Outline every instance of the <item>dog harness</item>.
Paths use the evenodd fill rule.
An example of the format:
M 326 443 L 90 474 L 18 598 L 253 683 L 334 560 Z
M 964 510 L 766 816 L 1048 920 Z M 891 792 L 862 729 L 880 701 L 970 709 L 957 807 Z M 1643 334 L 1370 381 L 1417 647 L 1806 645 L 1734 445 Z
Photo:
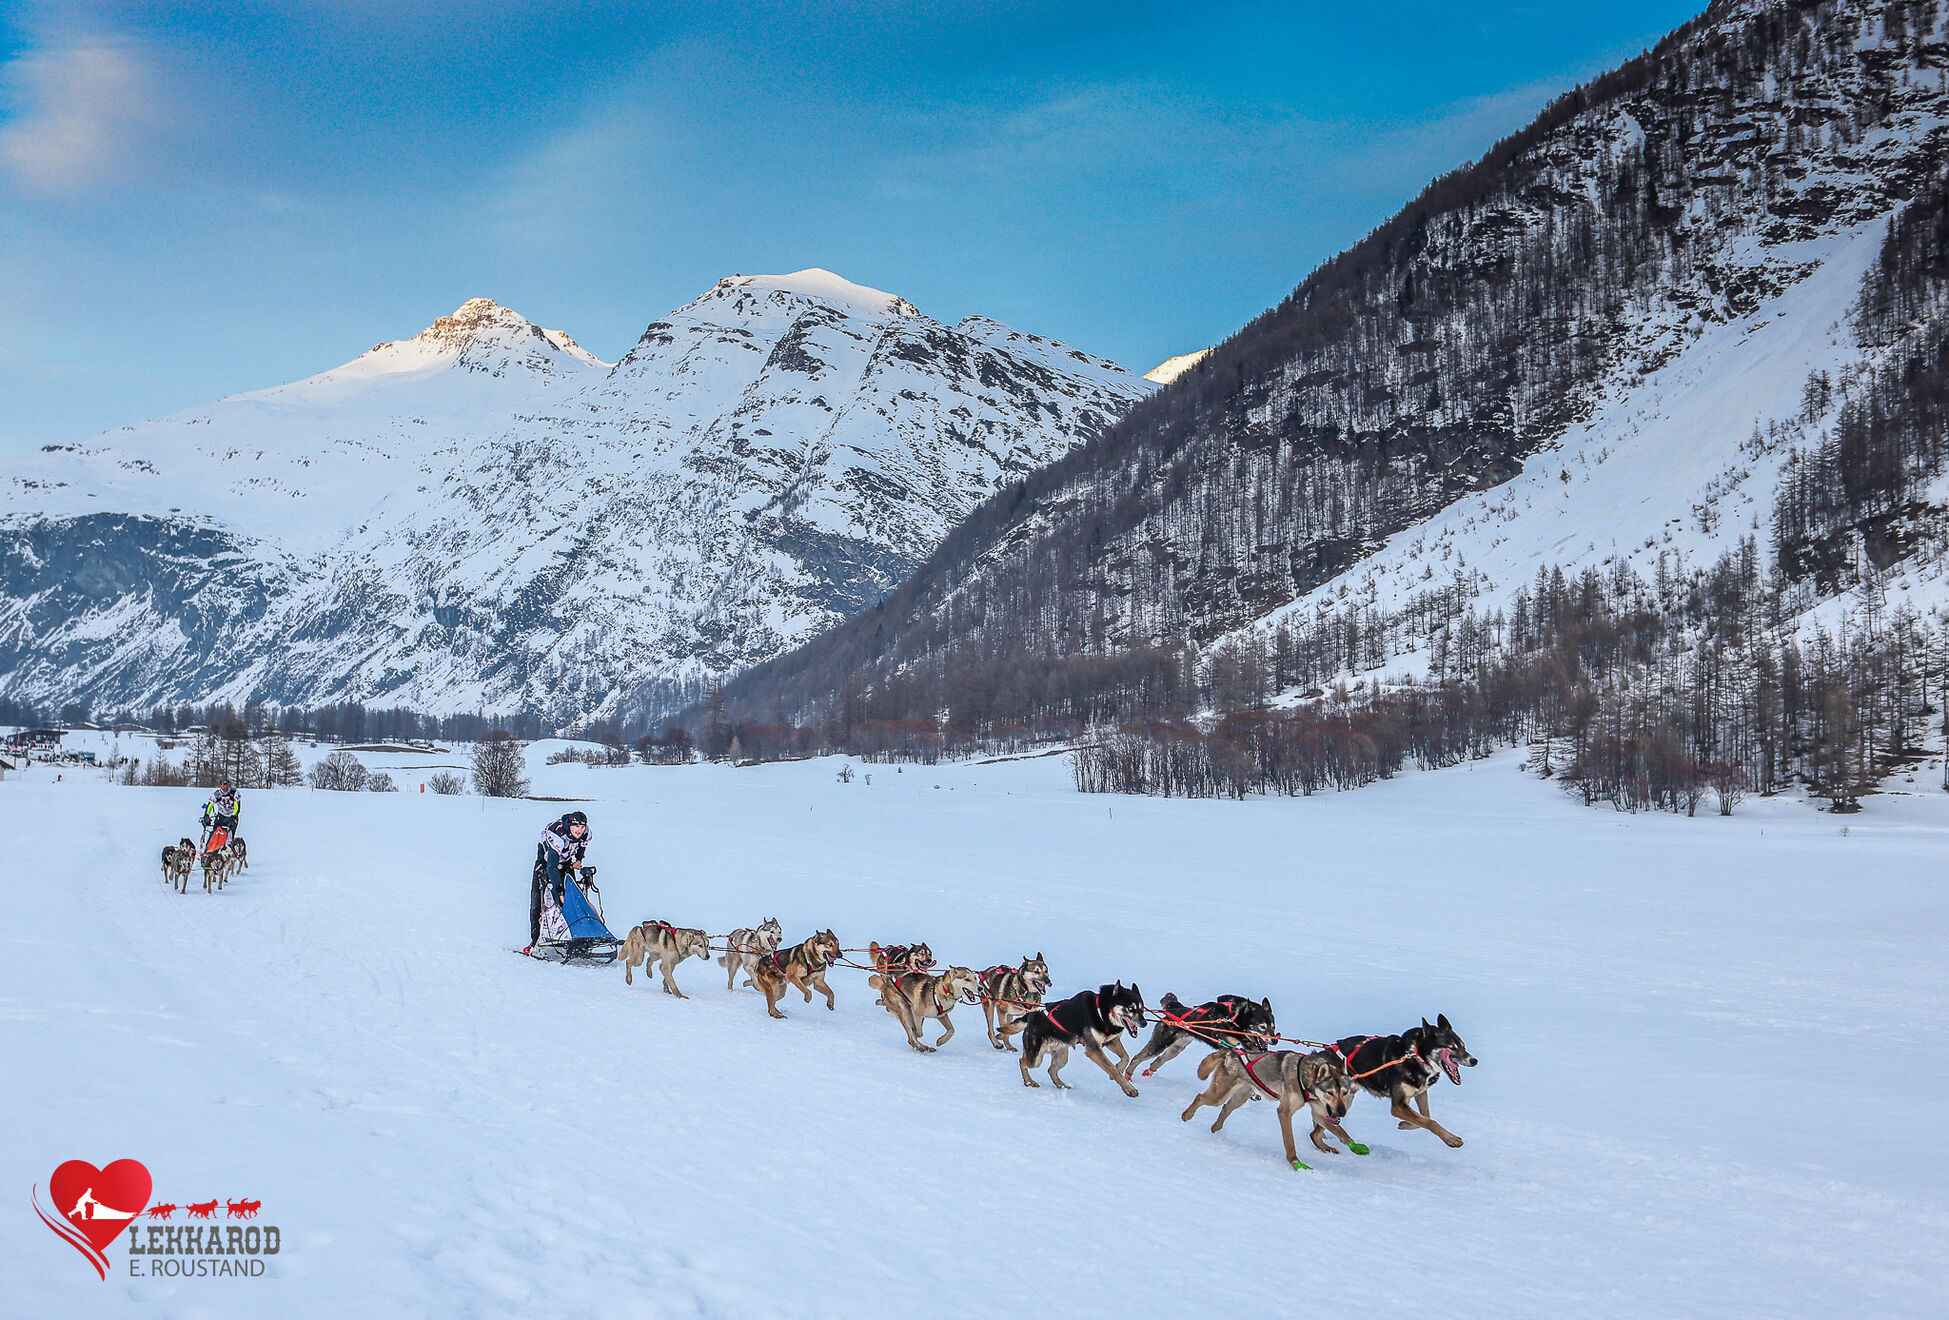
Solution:
M 1371 1069 L 1356 1073 L 1351 1071 L 1353 1056 L 1366 1045 L 1382 1038 L 1374 1036 L 1368 1036 L 1350 1050 L 1342 1053 L 1338 1044 L 1329 1047 L 1336 1055 L 1340 1055 L 1349 1080 L 1358 1080 L 1404 1063 L 1410 1059 L 1419 1058 L 1418 1045 L 1410 1046 L 1401 1059 L 1382 1063 Z
M 1235 1051 L 1250 1079 L 1263 1091 L 1269 1096 L 1278 1099 L 1278 1093 L 1264 1083 L 1256 1074 L 1253 1061 L 1249 1059 L 1242 1048 Z M 1310 1094 L 1302 1082 L 1299 1090 L 1302 1099 L 1310 1099 Z
M 1057 1029 L 1065 1034 L 1081 1037 L 1083 1033 L 1079 1031 L 1073 1031 L 1067 1028 L 1063 1028 L 1053 1012 L 1051 1006 L 1044 1006 L 1040 1011 L 1046 1016 Z M 1098 992 L 1089 992 L 1092 999 L 1097 1005 L 1097 1016 L 1103 1017 L 1100 1007 L 1100 996 Z

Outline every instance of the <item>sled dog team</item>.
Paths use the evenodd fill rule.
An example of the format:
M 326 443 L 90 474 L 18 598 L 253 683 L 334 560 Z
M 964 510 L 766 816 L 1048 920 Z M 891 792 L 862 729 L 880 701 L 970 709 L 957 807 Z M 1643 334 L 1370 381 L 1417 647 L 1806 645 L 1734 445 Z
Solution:
M 240 837 L 233 837 L 206 852 L 200 852 L 194 840 L 184 836 L 177 845 L 165 845 L 161 853 L 161 872 L 164 883 L 172 886 L 180 893 L 187 893 L 190 875 L 199 861 L 203 863 L 204 876 L 203 885 L 206 892 L 221 890 L 238 870 L 248 869 L 246 842 Z
M 1274 1101 L 1288 1162 L 1301 1169 L 1292 1120 L 1303 1108 L 1311 1117 L 1311 1144 L 1322 1153 L 1339 1154 L 1328 1134 L 1359 1155 L 1368 1151 L 1341 1126 L 1355 1097 L 1362 1092 L 1387 1101 L 1400 1129 L 1426 1129 L 1454 1148 L 1464 1143 L 1431 1116 L 1427 1092 L 1443 1076 L 1460 1086 L 1462 1069 L 1478 1063 L 1444 1014 L 1392 1036 L 1350 1036 L 1310 1053 L 1271 1048 L 1279 1039 L 1270 1001 L 1228 994 L 1192 1007 L 1168 992 L 1153 1011 L 1136 985 L 1110 984 L 1051 1003 L 1044 1000 L 1052 979 L 1042 954 L 979 971 L 956 965 L 938 971 L 929 945 L 872 945 L 869 984 L 917 1052 L 932 1053 L 956 1034 L 949 1015 L 956 1005 L 981 1006 L 991 1046 L 1016 1053 L 1024 1086 L 1040 1087 L 1031 1070 L 1042 1068 L 1055 1088 L 1068 1089 L 1060 1072 L 1077 1048 L 1131 1098 L 1138 1068 L 1148 1077 L 1194 1044 L 1211 1051 L 1197 1069 L 1207 1086 L 1180 1115 L 1186 1122 L 1203 1107 L 1216 1108 L 1215 1133 L 1242 1104 L 1263 1097 Z M 832 1011 L 836 1001 L 825 974 L 846 952 L 830 929 L 783 948 L 781 923 L 770 917 L 756 927 L 733 930 L 720 950 L 704 930 L 648 920 L 629 930 L 621 945 L 626 984 L 633 984 L 635 968 L 657 964 L 665 992 L 685 999 L 672 974 L 686 959 L 715 960 L 727 971 L 727 991 L 741 983 L 763 994 L 769 1016 L 783 1019 L 778 1002 L 794 987 L 809 1005 L 816 990 Z M 1137 1038 L 1146 1022 L 1153 1024 L 1149 1040 L 1131 1057 L 1121 1037 Z M 928 1019 L 939 1021 L 942 1033 L 930 1046 L 921 1034 Z
M 241 796 L 227 778 L 221 781 L 202 808 L 202 824 L 207 833 L 202 847 L 187 836 L 161 850 L 161 872 L 164 883 L 173 886 L 178 893 L 186 893 L 191 872 L 199 861 L 203 865 L 205 891 L 221 890 L 236 872 L 248 868 L 247 851 L 244 840 L 236 833 L 241 809 Z

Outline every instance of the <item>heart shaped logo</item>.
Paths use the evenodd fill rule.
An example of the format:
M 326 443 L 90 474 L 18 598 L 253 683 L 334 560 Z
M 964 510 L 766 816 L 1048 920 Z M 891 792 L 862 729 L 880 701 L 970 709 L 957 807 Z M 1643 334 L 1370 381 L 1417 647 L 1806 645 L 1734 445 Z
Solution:
M 108 1266 L 104 1250 L 147 1206 L 152 1190 L 152 1178 L 145 1165 L 131 1159 L 120 1159 L 100 1169 L 85 1161 L 73 1160 L 61 1164 L 47 1182 L 53 1215 L 34 1198 L 35 1208 L 49 1228 L 77 1248 L 105 1279 Z

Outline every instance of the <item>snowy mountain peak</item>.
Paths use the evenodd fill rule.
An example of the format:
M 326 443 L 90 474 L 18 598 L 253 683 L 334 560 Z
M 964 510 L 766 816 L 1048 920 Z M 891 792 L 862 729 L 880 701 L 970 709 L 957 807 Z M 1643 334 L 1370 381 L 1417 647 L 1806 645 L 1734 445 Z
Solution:
M 1209 354 L 1210 348 L 1204 348 L 1191 353 L 1172 356 L 1145 374 L 1144 379 L 1160 384 L 1169 384 L 1194 367 Z
M 704 299 L 727 295 L 749 294 L 776 300 L 801 299 L 817 302 L 849 316 L 875 322 L 920 316 L 918 309 L 903 298 L 857 284 L 823 268 L 814 267 L 782 275 L 737 275 L 721 280 Z
M 360 359 L 381 358 L 387 370 L 412 369 L 415 365 L 454 364 L 500 376 L 507 367 L 518 365 L 550 375 L 573 369 L 574 365 L 604 367 L 608 365 L 583 349 L 566 332 L 546 329 L 488 298 L 468 298 L 451 315 L 441 317 L 412 338 L 378 345 Z

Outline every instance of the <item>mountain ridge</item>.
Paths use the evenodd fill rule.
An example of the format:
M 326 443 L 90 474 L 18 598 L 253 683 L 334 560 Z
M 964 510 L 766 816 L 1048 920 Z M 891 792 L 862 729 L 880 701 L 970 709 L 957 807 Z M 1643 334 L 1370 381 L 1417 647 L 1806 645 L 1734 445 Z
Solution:
M 533 709 L 567 721 L 653 706 L 877 599 L 987 490 L 1097 432 L 1150 387 L 1108 361 L 984 321 L 965 334 L 926 317 L 905 300 L 816 269 L 779 276 L 732 276 L 648 327 L 615 365 L 488 299 L 471 299 L 415 336 L 385 343 L 334 369 L 0 466 L 0 695 L 139 706 L 188 699 L 394 702 L 428 710 Z M 66 553 L 107 561 L 79 577 L 50 567 Z

